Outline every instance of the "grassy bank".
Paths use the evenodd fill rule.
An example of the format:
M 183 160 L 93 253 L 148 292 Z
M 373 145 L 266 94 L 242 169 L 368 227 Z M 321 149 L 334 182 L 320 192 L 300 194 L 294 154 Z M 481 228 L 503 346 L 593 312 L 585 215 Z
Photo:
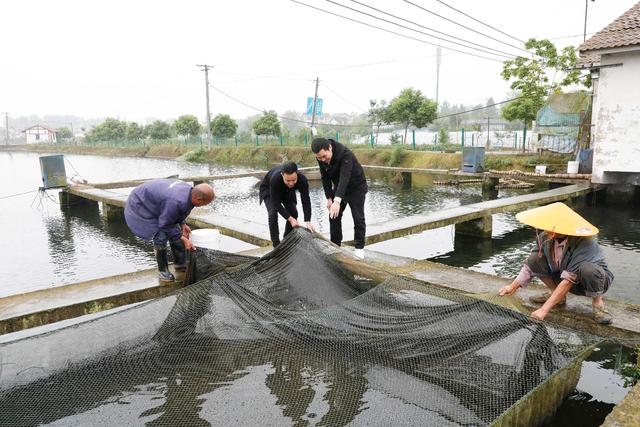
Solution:
M 294 161 L 302 166 L 316 166 L 315 158 L 309 147 L 253 146 L 230 146 L 214 147 L 209 151 L 205 149 L 195 149 L 191 146 L 177 145 L 162 145 L 115 147 L 99 146 L 48 145 L 37 145 L 0 147 L 4 150 L 41 152 L 46 153 L 63 153 L 88 154 L 106 156 L 124 156 L 158 158 L 177 158 L 184 161 L 264 168 L 289 160 Z M 456 169 L 460 167 L 461 154 L 411 150 L 400 147 L 388 148 L 376 148 L 353 146 L 352 148 L 363 165 L 445 169 Z M 489 154 L 485 158 L 486 169 L 505 170 L 519 169 L 525 171 L 533 171 L 535 165 L 546 164 L 548 173 L 566 171 L 566 160 L 571 160 L 573 156 L 552 154 L 539 155 L 535 154 L 519 154 L 515 155 Z

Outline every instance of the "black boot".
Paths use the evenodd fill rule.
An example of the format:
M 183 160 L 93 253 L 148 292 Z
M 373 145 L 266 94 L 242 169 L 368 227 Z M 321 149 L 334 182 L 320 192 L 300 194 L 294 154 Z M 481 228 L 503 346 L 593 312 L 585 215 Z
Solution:
M 156 258 L 158 266 L 158 270 L 159 278 L 160 282 L 170 282 L 175 281 L 175 278 L 168 268 L 167 252 L 167 248 L 161 249 L 156 248 L 155 250 Z
M 170 245 L 172 252 L 174 260 L 174 267 L 176 271 L 185 272 L 187 267 L 186 254 L 186 249 L 182 240 L 177 240 L 175 241 L 170 241 Z

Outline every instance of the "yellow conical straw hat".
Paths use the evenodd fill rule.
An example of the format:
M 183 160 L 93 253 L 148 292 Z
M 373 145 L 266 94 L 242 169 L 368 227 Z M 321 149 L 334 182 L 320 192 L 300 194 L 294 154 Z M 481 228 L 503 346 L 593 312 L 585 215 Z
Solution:
M 595 235 L 600 231 L 577 213 L 563 203 L 557 202 L 549 205 L 532 209 L 518 213 L 516 217 L 519 221 L 527 225 L 546 231 L 573 236 L 591 236 Z

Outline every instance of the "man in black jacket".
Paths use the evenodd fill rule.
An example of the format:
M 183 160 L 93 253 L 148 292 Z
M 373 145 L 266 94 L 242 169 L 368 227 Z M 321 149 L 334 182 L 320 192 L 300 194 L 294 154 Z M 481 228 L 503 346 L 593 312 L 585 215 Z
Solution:
M 268 220 L 271 240 L 274 248 L 280 243 L 278 220 L 278 213 L 287 221 L 284 233 L 284 237 L 295 228 L 299 227 L 296 194 L 296 189 L 300 192 L 305 222 L 308 229 L 316 231 L 311 222 L 311 207 L 308 180 L 298 169 L 294 162 L 290 161 L 282 165 L 275 166 L 266 174 L 261 183 L 259 192 L 260 204 L 264 200 L 268 211 Z
M 364 210 L 365 198 L 368 188 L 363 168 L 359 163 L 353 152 L 343 145 L 331 139 L 321 138 L 314 138 L 311 147 L 316 156 L 319 166 L 330 219 L 330 238 L 333 243 L 340 245 L 342 241 L 342 215 L 345 208 L 349 205 L 354 223 L 355 255 L 364 259 L 364 251 L 366 228 Z

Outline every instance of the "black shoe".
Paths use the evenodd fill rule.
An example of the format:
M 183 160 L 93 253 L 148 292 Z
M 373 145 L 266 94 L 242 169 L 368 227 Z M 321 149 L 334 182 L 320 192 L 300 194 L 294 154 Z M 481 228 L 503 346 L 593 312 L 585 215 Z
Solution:
M 182 240 L 178 240 L 174 241 L 170 241 L 170 245 L 172 252 L 174 260 L 174 267 L 176 271 L 184 272 L 187 268 L 186 253 L 186 249 Z
M 156 258 L 158 266 L 158 273 L 160 282 L 170 282 L 175 281 L 175 278 L 168 268 L 167 249 L 155 249 Z

